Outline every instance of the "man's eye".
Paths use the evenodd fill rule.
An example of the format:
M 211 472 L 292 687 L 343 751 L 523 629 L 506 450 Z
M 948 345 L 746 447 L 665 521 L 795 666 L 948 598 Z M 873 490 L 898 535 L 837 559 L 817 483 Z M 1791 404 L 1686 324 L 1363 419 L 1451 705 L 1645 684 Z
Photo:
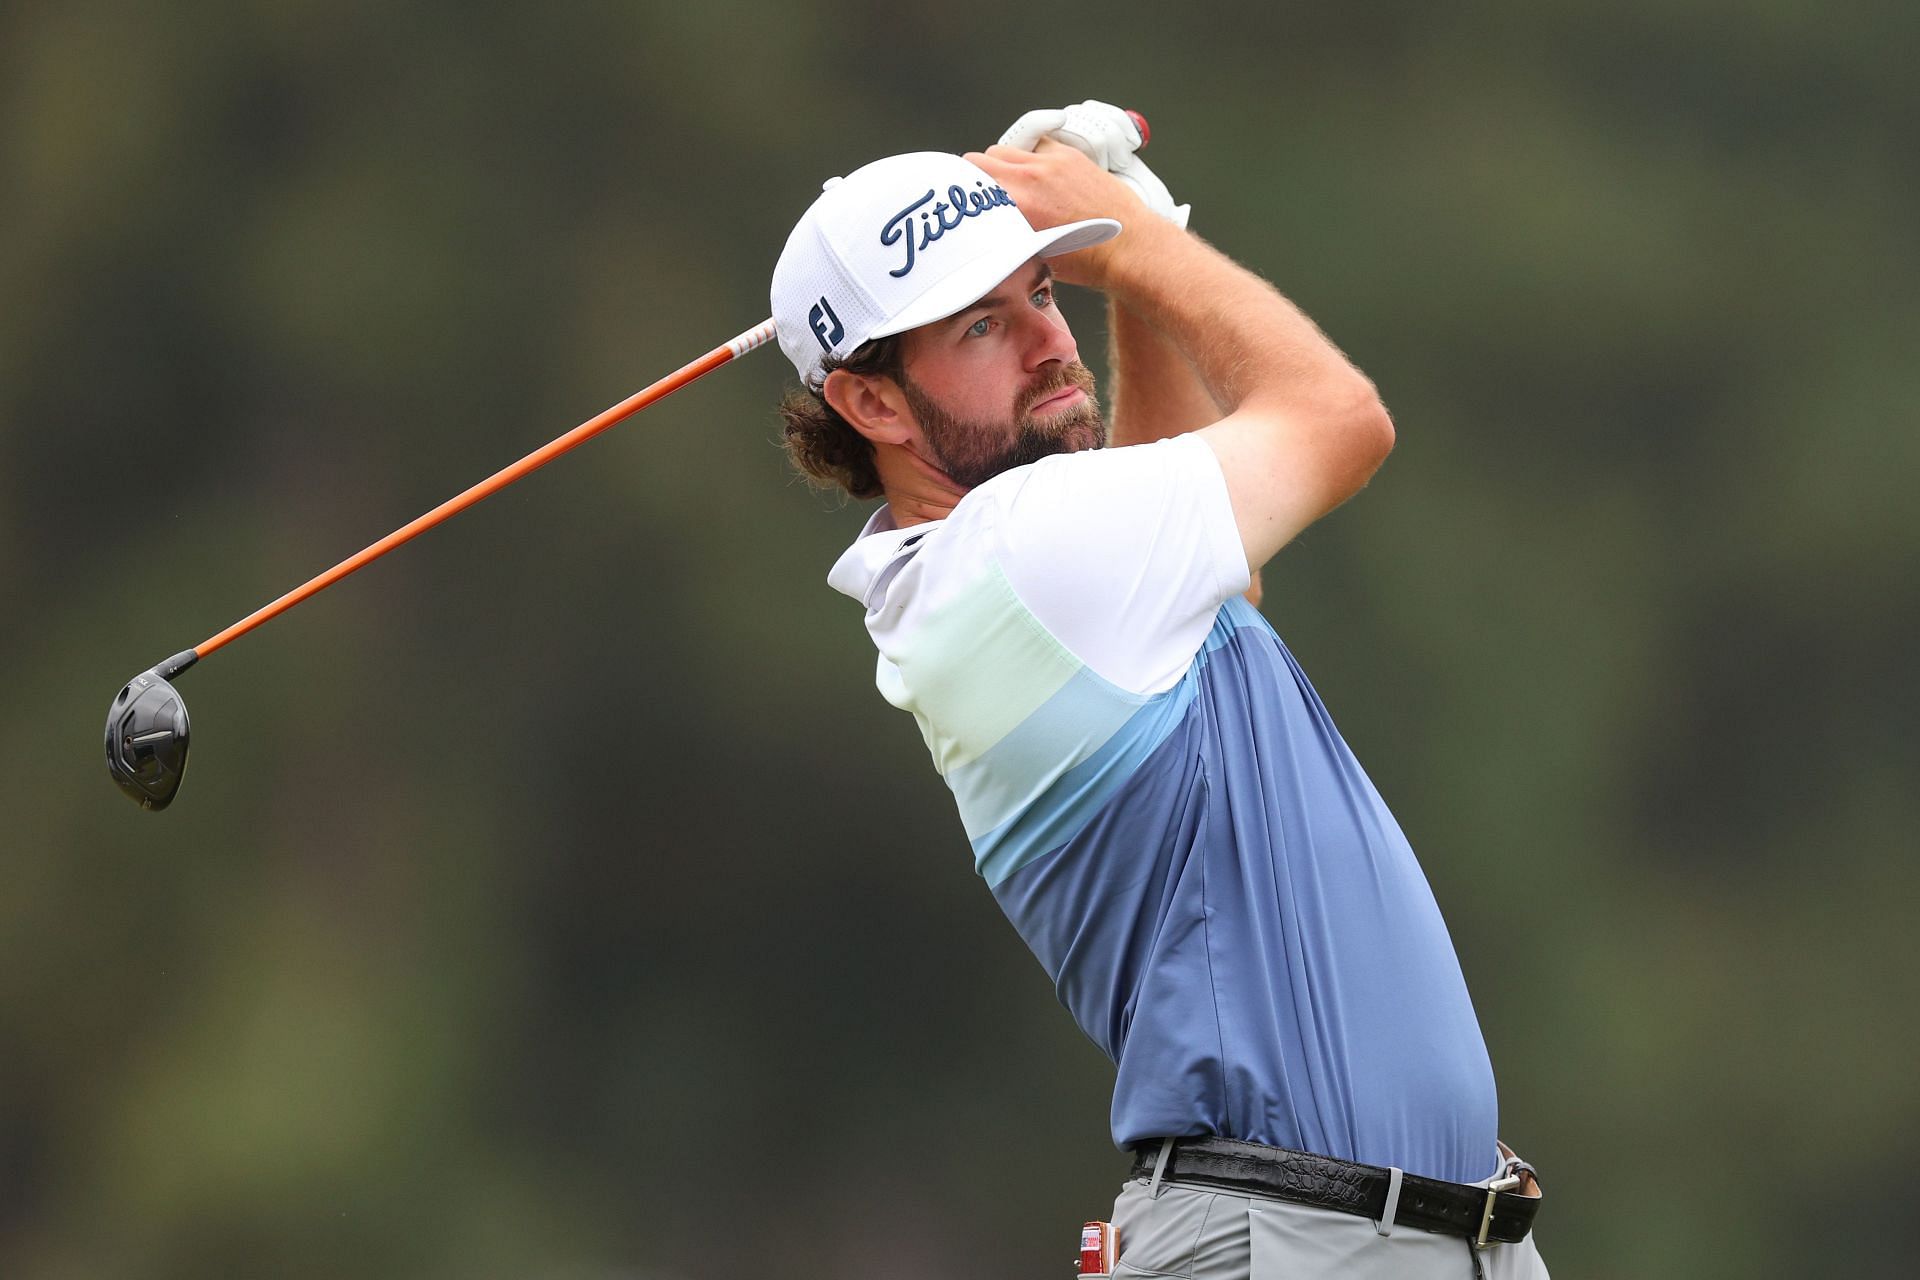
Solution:
M 966 331 L 967 335 L 973 337 L 984 337 L 990 329 L 990 318 L 983 317 L 972 324 Z
M 1044 287 L 1036 291 L 1029 299 L 1035 307 L 1043 309 L 1051 305 L 1053 301 L 1053 290 L 1049 287 Z

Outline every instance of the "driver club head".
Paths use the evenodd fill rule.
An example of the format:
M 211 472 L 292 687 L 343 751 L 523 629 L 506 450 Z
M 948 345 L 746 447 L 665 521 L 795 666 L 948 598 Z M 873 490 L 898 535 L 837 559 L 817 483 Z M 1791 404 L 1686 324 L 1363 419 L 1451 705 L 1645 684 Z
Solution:
M 109 772 L 121 790 L 143 808 L 154 812 L 168 807 L 181 785 L 189 747 L 189 720 L 184 701 L 161 671 L 174 666 L 171 660 L 130 680 L 110 705 L 105 727 L 105 747 Z

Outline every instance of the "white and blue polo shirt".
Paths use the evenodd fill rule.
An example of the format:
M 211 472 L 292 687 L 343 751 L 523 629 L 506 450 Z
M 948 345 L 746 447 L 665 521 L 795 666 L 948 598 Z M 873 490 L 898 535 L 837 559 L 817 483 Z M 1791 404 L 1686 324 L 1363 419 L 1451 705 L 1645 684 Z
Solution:
M 1058 456 L 1006 472 L 967 494 L 945 520 L 897 529 L 884 506 L 829 574 L 831 585 L 864 604 L 883 696 L 915 717 L 937 768 L 954 794 L 978 870 L 1084 1032 L 1117 1064 L 1111 1135 L 1120 1147 L 1169 1135 L 1216 1134 L 1472 1183 L 1496 1169 L 1497 1098 L 1489 1059 L 1446 927 L 1409 844 L 1278 635 L 1242 597 L 1250 578 L 1218 460 L 1202 438 L 1183 436 L 1157 443 Z

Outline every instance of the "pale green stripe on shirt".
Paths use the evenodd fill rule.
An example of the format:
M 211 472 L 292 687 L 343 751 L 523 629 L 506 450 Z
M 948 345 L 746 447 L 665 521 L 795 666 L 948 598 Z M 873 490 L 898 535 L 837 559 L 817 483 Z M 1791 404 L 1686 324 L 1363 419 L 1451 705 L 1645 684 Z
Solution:
M 1061 645 L 1023 605 L 997 564 L 990 564 L 985 575 L 929 615 L 893 658 L 900 674 L 897 704 L 915 714 L 942 777 L 978 758 L 1013 731 L 1080 671 L 1084 665 Z

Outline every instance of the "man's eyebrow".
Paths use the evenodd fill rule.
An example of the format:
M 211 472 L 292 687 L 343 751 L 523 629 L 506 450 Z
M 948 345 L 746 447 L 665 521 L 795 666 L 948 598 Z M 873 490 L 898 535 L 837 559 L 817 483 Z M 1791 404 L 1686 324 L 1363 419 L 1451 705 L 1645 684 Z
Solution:
M 1011 292 L 1006 290 L 1004 281 L 1002 286 L 954 315 L 951 319 L 956 321 L 963 317 L 1005 305 L 1013 296 Z M 1031 282 L 1021 289 L 1022 296 L 1031 293 L 1051 282 L 1053 275 L 1051 265 L 1041 261 Z

